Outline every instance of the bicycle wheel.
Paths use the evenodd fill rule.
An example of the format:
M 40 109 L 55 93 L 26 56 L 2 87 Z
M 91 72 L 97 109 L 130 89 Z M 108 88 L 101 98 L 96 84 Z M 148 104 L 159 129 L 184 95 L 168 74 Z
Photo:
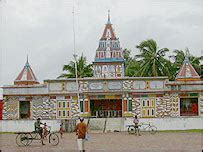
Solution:
M 155 134 L 157 131 L 157 127 L 153 126 L 150 126 L 149 130 L 151 134 Z
M 26 133 L 26 138 L 28 141 L 27 146 L 28 146 L 32 143 L 33 139 L 32 135 L 30 134 L 32 133 Z
M 128 129 L 128 133 L 131 134 L 135 134 L 135 127 L 133 126 L 129 126 Z
M 16 137 L 16 144 L 19 146 L 27 146 L 28 142 L 27 137 L 25 133 L 20 133 L 22 134 L 18 134 Z
M 59 144 L 59 138 L 57 134 L 55 133 L 51 133 L 49 136 L 49 143 L 50 143 L 55 146 Z

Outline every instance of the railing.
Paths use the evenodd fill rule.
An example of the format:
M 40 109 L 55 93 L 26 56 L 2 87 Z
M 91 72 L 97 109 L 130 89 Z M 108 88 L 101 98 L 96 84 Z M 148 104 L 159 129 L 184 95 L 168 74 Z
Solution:
M 122 117 L 122 111 L 120 110 L 96 110 L 98 111 L 94 111 L 92 115 L 93 116 L 94 116 L 98 118 L 105 118 L 110 117 L 108 118 L 118 117 Z

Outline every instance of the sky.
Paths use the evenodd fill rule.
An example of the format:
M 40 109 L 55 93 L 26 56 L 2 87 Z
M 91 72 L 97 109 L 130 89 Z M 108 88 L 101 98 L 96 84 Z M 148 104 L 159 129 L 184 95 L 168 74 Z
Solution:
M 54 79 L 62 73 L 62 66 L 69 63 L 73 58 L 73 15 L 72 13 L 74 5 L 75 23 L 76 49 L 76 54 L 86 56 L 89 64 L 94 60 L 95 53 L 98 46 L 99 39 L 103 33 L 104 27 L 107 21 L 107 12 L 110 10 L 111 21 L 117 36 L 120 40 L 122 48 L 127 48 L 131 50 L 133 55 L 140 52 L 134 47 L 144 40 L 153 38 L 160 48 L 167 47 L 171 51 L 166 55 L 171 55 L 174 49 L 180 49 L 184 50 L 187 46 L 193 56 L 201 56 L 203 48 L 203 0 L 115 0 L 0 0 L 0 86 L 13 84 L 13 82 L 22 69 L 25 64 L 27 56 L 29 56 L 29 62 L 35 74 L 40 82 L 46 79 Z M 0 97 L 3 91 L 0 88 Z

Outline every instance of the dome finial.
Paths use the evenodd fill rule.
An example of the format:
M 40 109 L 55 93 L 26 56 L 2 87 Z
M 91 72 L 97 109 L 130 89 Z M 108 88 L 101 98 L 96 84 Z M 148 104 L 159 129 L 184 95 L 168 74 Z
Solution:
M 28 53 L 27 56 L 26 65 L 24 66 L 29 67 L 29 62 Z

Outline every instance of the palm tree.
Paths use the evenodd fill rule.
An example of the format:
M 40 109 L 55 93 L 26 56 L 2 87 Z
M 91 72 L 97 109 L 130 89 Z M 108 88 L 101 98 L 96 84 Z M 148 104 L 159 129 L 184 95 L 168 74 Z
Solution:
M 185 51 L 182 50 L 177 50 L 177 49 L 173 51 L 175 54 L 176 55 L 169 56 L 175 60 L 174 65 L 175 66 L 177 71 L 181 68 L 185 59 L 186 55 L 186 53 L 184 52 L 189 52 L 189 50 L 187 47 Z M 201 73 L 200 58 L 201 57 L 194 57 L 193 55 L 189 54 L 189 58 L 190 62 L 198 73 L 200 74 Z
M 130 77 L 138 75 L 137 74 L 137 73 L 140 68 L 139 64 L 136 60 L 136 59 L 131 57 L 131 50 L 125 49 L 124 52 L 125 67 L 125 75 Z
M 87 64 L 86 57 L 83 56 L 83 53 L 82 56 L 80 56 L 76 63 L 77 63 L 77 72 L 78 78 L 89 77 L 93 76 L 92 64 Z M 67 72 L 62 74 L 57 78 L 74 78 L 76 77 L 75 72 L 75 62 L 73 61 L 69 61 L 71 62 L 67 65 L 64 65 L 63 67 L 63 71 L 65 71 Z
M 141 53 L 140 55 L 136 55 L 136 58 L 139 59 L 140 65 L 140 69 L 138 73 L 138 76 L 170 76 L 169 67 L 170 63 L 171 62 L 164 58 L 166 52 L 170 51 L 168 50 L 170 49 L 166 48 L 159 49 L 156 42 L 152 39 L 150 39 L 142 42 L 138 45 L 135 47 L 139 49 Z

